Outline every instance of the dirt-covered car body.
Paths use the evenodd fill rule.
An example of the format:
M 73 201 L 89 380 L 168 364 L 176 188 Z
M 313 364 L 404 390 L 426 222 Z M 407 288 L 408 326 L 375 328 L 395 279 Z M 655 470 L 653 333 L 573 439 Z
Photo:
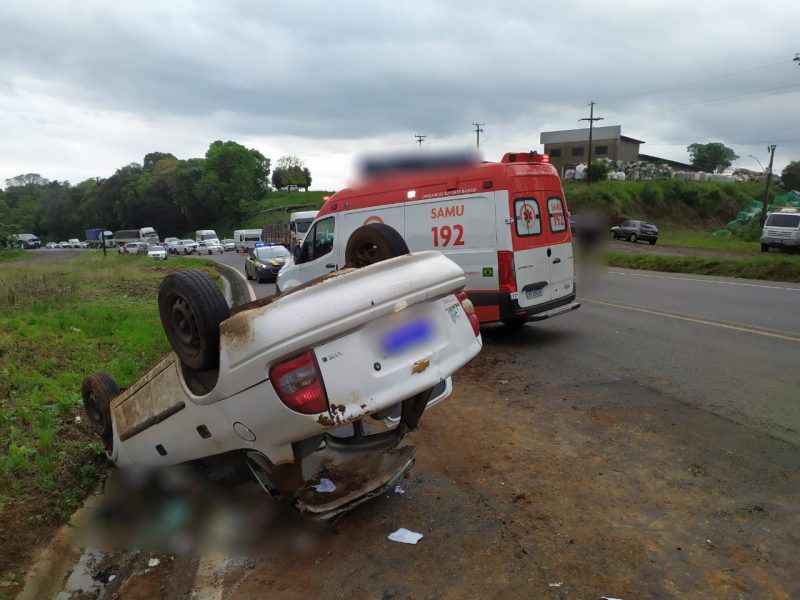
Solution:
M 192 372 L 172 353 L 109 404 L 113 434 L 108 457 L 118 465 L 168 465 L 238 451 L 257 457 L 268 486 L 297 492 L 301 502 L 324 473 L 348 471 L 347 464 L 364 473 L 319 502 L 306 498 L 304 507 L 312 512 L 328 513 L 360 501 L 400 476 L 413 463 L 413 449 L 397 448 L 405 432 L 414 428 L 425 407 L 448 396 L 452 388 L 450 376 L 480 351 L 481 340 L 474 310 L 462 291 L 466 276 L 456 264 L 437 252 L 421 252 L 362 268 L 340 271 L 306 287 L 245 306 L 219 325 L 219 369 L 213 374 Z

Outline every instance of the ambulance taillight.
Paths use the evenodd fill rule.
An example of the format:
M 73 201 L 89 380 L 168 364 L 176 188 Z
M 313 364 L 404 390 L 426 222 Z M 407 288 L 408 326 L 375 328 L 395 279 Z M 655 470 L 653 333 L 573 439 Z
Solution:
M 509 251 L 498 251 L 498 268 L 499 288 L 501 292 L 517 292 L 517 286 L 514 263 L 513 252 Z

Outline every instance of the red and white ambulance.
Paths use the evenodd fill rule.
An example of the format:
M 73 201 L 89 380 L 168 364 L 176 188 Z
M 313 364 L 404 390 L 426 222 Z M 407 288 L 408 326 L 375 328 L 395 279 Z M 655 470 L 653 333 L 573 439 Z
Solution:
M 544 319 L 577 309 L 573 250 L 566 203 L 559 175 L 546 155 L 525 152 L 505 154 L 501 161 L 445 166 L 424 170 L 391 170 L 385 175 L 372 177 L 358 186 L 341 190 L 328 199 L 317 216 L 296 259 L 287 263 L 277 277 L 278 290 L 284 291 L 344 266 L 348 241 L 355 229 L 376 222 L 393 228 L 405 241 L 409 250 L 439 250 L 459 265 L 467 276 L 466 290 L 482 323 L 501 321 L 508 324 Z

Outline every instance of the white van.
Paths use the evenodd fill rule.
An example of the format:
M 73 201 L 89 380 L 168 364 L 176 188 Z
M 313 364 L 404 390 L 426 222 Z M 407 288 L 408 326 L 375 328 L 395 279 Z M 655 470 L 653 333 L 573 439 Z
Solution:
M 263 230 L 259 229 L 246 229 L 244 230 L 236 230 L 233 234 L 233 238 L 236 251 L 239 251 L 243 248 L 250 250 L 255 247 L 256 243 L 263 241 L 261 236 Z
M 195 236 L 195 241 L 197 242 L 214 240 L 219 241 L 217 233 L 213 230 L 197 230 Z
M 767 217 L 762 231 L 762 235 L 760 240 L 762 252 L 768 252 L 770 247 L 783 248 L 796 248 L 800 247 L 800 209 L 792 207 L 786 207 L 779 211 L 770 213 Z
M 295 259 L 288 261 L 277 277 L 278 291 L 284 291 L 345 266 L 359 263 L 362 258 L 384 253 L 384 259 L 394 250 L 407 246 L 407 251 L 438 250 L 458 264 L 465 272 L 467 279 L 466 291 L 481 322 L 502 322 L 512 324 L 544 319 L 577 309 L 572 243 L 566 203 L 558 174 L 546 155 L 525 152 L 506 154 L 499 163 L 437 165 L 435 170 L 404 170 L 401 166 L 384 175 L 374 176 L 358 187 L 342 189 L 327 200 L 309 231 Z M 385 245 L 367 230 L 368 226 L 389 240 Z
M 300 211 L 291 213 L 289 222 L 291 234 L 293 238 L 297 239 L 298 243 L 302 243 L 312 223 L 318 214 L 318 211 Z

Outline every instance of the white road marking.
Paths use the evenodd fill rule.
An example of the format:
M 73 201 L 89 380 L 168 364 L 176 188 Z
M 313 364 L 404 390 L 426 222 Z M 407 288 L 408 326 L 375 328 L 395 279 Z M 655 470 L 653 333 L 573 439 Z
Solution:
M 723 322 L 708 320 L 674 313 L 618 303 L 588 299 L 584 297 L 581 300 L 588 303 L 602 305 L 669 318 L 705 325 L 713 326 L 736 331 L 780 339 L 793 342 L 800 342 L 800 336 L 796 336 L 774 332 L 768 330 L 752 327 L 746 327 Z
M 739 282 L 732 282 L 715 280 L 684 277 L 676 276 L 660 275 L 645 273 L 637 273 L 609 270 L 609 274 L 642 277 L 670 279 L 677 280 L 729 285 L 737 286 L 761 288 L 800 292 L 800 287 L 787 287 L 770 285 L 754 284 Z

